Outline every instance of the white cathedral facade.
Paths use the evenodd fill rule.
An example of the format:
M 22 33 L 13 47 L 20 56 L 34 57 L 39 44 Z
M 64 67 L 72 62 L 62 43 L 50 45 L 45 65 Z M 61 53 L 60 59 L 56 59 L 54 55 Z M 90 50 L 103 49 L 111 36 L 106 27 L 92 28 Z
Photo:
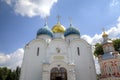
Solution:
M 77 29 L 71 24 L 70 23 L 70 27 L 66 29 L 65 28 L 63 25 L 61 25 L 59 21 L 58 21 L 56 25 L 53 26 L 52 30 L 50 29 L 49 28 L 47 24 L 43 25 L 45 26 L 43 27 L 38 30 L 36 39 L 35 39 L 31 41 L 27 44 L 26 45 L 24 49 L 24 56 L 21 71 L 20 80 L 96 80 L 96 75 L 95 66 L 93 58 L 92 50 L 92 46 L 89 44 L 84 40 L 80 38 L 80 31 Z

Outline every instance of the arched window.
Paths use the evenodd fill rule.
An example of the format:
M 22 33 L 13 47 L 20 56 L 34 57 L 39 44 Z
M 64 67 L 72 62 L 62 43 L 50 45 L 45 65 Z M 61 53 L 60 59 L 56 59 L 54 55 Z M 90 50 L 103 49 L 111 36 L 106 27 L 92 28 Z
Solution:
M 37 49 L 37 56 L 39 56 L 39 46 Z
M 80 50 L 78 46 L 77 49 L 78 56 L 80 56 Z
M 67 70 L 64 68 L 63 67 L 59 68 L 56 67 L 51 69 L 50 80 L 67 80 Z

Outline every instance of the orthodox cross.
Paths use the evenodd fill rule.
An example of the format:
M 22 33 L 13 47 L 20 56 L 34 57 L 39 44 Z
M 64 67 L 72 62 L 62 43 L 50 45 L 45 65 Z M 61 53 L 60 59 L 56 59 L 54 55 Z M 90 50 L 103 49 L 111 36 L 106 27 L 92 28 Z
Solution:
M 60 18 L 62 17 L 58 15 L 57 18 L 59 24 L 60 22 Z
M 45 25 L 47 25 L 48 17 L 46 17 L 45 20 Z
M 72 24 L 72 19 L 73 18 L 69 17 L 70 27 Z
M 105 33 L 105 28 L 101 29 L 103 30 L 103 33 Z

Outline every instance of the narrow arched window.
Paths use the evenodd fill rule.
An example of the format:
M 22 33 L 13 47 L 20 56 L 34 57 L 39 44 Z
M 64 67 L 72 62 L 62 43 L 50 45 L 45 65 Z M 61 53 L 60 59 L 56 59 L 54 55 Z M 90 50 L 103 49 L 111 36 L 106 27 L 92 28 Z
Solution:
M 39 46 L 37 49 L 37 56 L 39 56 Z
M 77 48 L 77 52 L 80 57 L 80 50 L 78 46 Z

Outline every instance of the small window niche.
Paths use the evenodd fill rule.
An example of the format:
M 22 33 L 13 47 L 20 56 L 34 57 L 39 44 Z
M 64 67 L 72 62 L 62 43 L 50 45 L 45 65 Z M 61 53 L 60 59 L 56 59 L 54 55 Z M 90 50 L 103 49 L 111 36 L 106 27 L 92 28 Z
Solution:
M 77 49 L 78 56 L 80 56 L 80 50 L 78 46 Z
M 37 49 L 37 56 L 39 56 L 39 46 Z

